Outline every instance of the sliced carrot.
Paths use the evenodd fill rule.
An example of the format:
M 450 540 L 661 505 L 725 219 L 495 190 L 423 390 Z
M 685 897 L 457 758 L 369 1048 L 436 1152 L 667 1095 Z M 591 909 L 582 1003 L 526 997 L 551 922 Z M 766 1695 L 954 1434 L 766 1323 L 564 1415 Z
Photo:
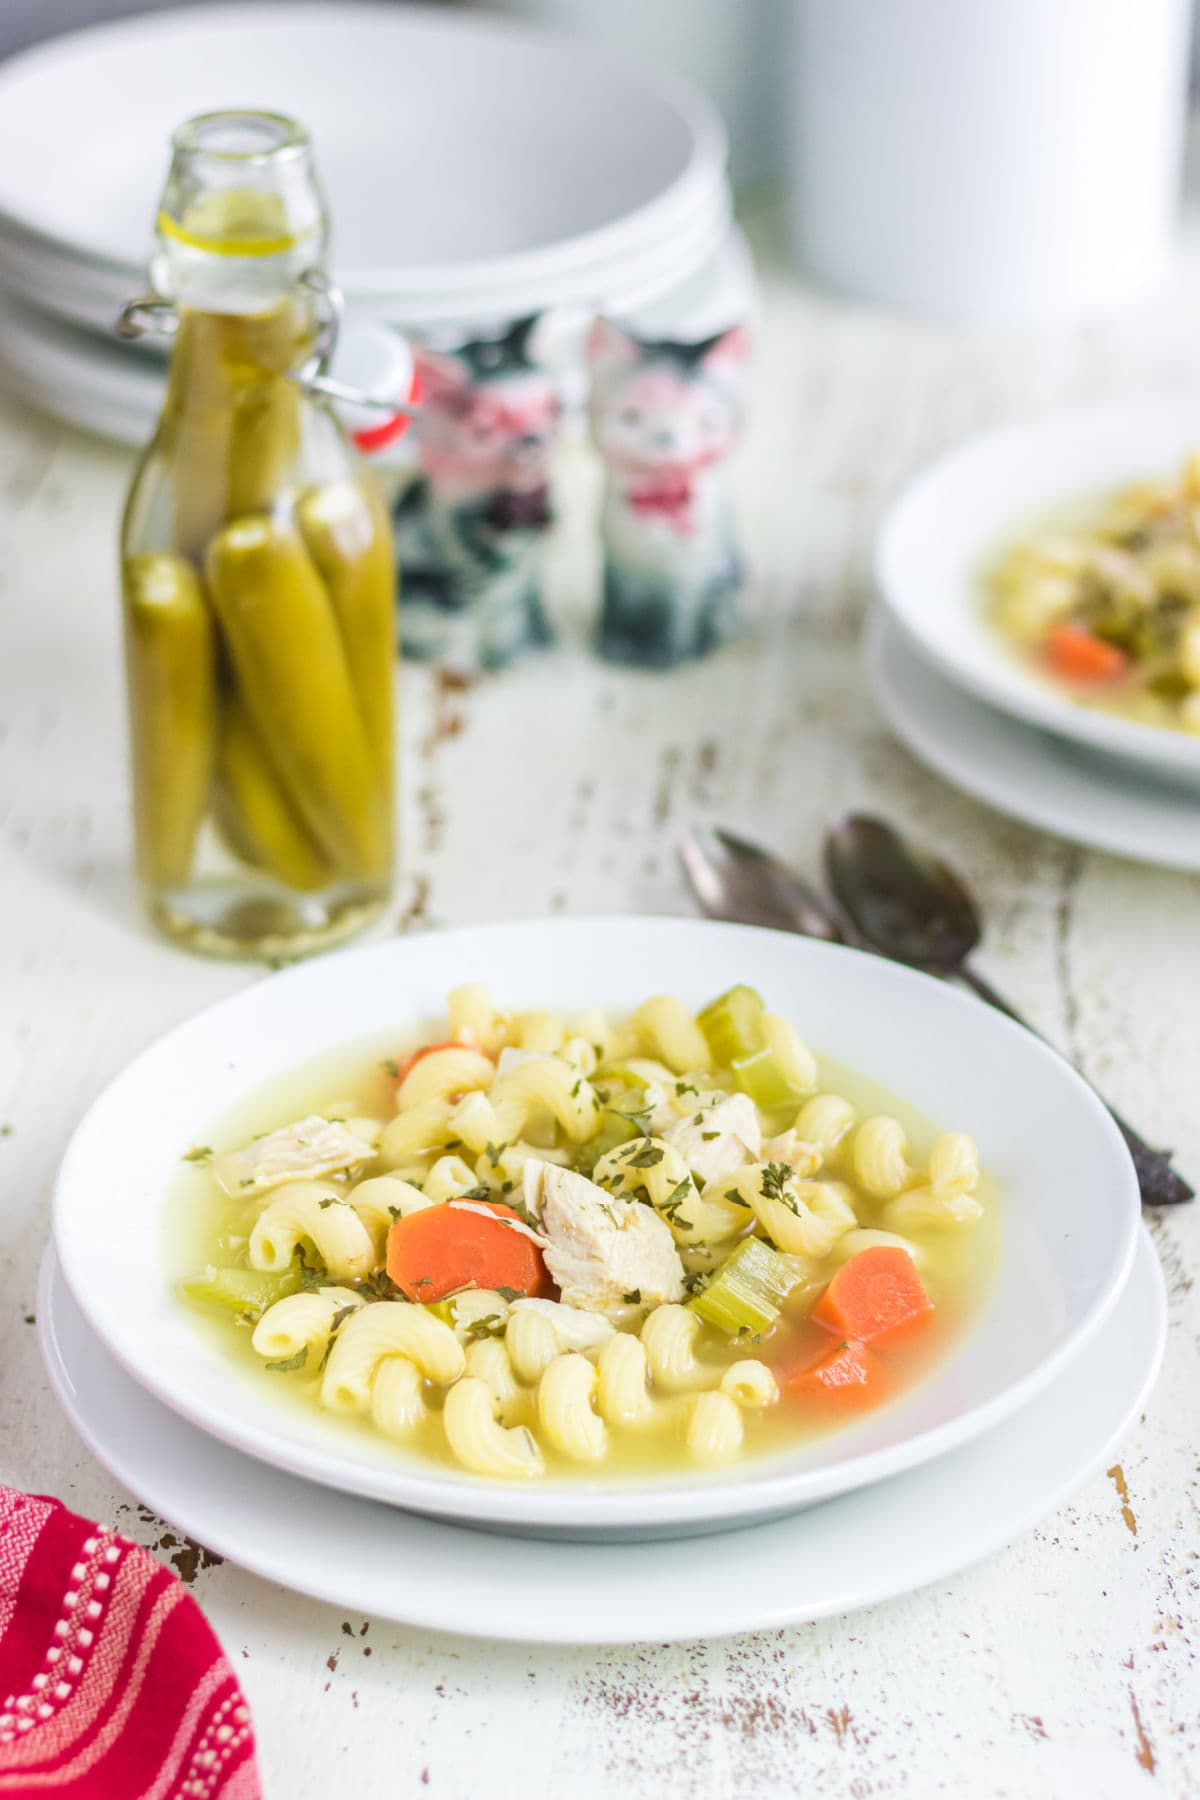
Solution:
M 840 1337 L 866 1343 L 894 1340 L 924 1324 L 934 1309 L 906 1250 L 892 1246 L 876 1246 L 859 1253 L 843 1264 L 813 1306 L 809 1317 Z
M 435 1052 L 444 1050 L 470 1048 L 455 1040 L 449 1040 L 420 1047 L 396 1063 L 395 1083 L 398 1088 L 417 1063 Z
M 390 1278 L 408 1299 L 430 1304 L 465 1286 L 493 1289 L 507 1288 L 528 1296 L 550 1296 L 554 1293 L 539 1247 L 522 1232 L 503 1222 L 507 1219 L 523 1223 L 513 1208 L 498 1202 L 477 1202 L 461 1207 L 446 1202 L 395 1220 L 388 1233 L 386 1268 Z
M 1061 623 L 1049 632 L 1046 642 L 1046 652 L 1051 668 L 1064 679 L 1082 683 L 1106 683 L 1120 678 L 1128 668 L 1130 659 L 1121 649 L 1082 627 Z
M 876 1404 L 885 1396 L 888 1384 L 886 1366 L 863 1344 L 855 1340 L 846 1340 L 806 1367 L 779 1377 L 786 1393 L 805 1400 L 848 1407 Z

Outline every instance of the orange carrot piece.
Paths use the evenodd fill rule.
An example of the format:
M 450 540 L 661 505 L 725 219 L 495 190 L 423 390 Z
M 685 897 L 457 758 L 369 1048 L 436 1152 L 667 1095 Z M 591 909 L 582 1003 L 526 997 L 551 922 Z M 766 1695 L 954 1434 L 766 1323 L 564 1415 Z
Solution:
M 858 1253 L 840 1268 L 811 1309 L 810 1318 L 841 1337 L 870 1343 L 907 1334 L 927 1321 L 933 1308 L 907 1252 L 894 1246 L 876 1246 Z
M 885 1396 L 887 1389 L 887 1372 L 882 1362 L 863 1344 L 855 1340 L 845 1340 L 823 1356 L 820 1360 L 780 1379 L 787 1393 L 805 1400 L 847 1407 L 876 1404 Z
M 523 1233 L 502 1222 L 506 1219 L 520 1220 L 513 1208 L 498 1202 L 472 1202 L 469 1209 L 446 1202 L 395 1220 L 388 1233 L 386 1266 L 389 1277 L 409 1300 L 432 1303 L 465 1286 L 494 1289 L 507 1288 L 523 1295 L 550 1297 L 554 1292 L 539 1248 Z
M 1082 627 L 1061 623 L 1050 631 L 1046 640 L 1047 659 L 1055 673 L 1069 681 L 1090 684 L 1101 684 L 1119 679 L 1129 667 L 1129 658 L 1121 649 Z

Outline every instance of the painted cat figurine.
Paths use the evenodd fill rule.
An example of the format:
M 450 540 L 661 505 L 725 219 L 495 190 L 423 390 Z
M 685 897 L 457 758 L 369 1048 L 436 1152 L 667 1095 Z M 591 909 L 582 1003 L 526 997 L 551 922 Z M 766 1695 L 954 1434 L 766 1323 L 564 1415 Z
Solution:
M 740 431 L 747 332 L 739 326 L 699 342 L 641 341 L 611 322 L 598 320 L 589 339 L 592 435 L 605 464 L 606 484 L 603 517 L 604 578 L 598 648 L 606 659 L 662 669 L 705 654 L 738 632 L 741 624 L 737 601 L 745 576 L 735 536 L 726 462 Z
M 539 321 L 537 315 L 512 322 L 496 337 L 471 339 L 448 350 L 419 346 L 414 354 L 423 405 L 417 432 L 420 475 L 399 498 L 395 517 L 397 557 L 400 570 L 400 636 L 404 654 L 469 672 L 499 668 L 552 640 L 541 594 L 544 537 L 551 522 L 547 468 L 558 425 L 559 401 L 552 377 L 532 356 L 531 341 Z

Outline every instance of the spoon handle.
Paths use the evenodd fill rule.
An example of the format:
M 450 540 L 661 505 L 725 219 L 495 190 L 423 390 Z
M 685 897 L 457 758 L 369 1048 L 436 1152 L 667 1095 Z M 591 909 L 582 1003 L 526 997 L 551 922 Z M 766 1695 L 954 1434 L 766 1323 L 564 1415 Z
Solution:
M 1144 1205 L 1178 1204 L 1193 1199 L 1195 1190 L 1172 1168 L 1168 1154 L 1152 1148 L 1121 1116 L 1108 1102 L 1104 1102 L 1131 1153 Z M 975 970 L 964 964 L 956 972 L 961 980 L 983 1000 L 1029 1030 L 1034 1030 L 997 991 Z

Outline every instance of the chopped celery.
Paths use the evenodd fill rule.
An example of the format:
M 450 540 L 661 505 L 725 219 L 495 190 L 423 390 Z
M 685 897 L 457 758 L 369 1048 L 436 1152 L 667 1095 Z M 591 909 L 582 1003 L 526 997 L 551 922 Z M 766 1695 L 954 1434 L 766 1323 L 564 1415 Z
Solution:
M 209 1265 L 200 1273 L 181 1282 L 181 1290 L 187 1298 L 198 1303 L 220 1305 L 236 1312 L 252 1310 L 261 1313 L 278 1300 L 299 1290 L 302 1284 L 301 1271 L 295 1267 L 276 1273 L 240 1268 L 219 1268 Z
M 733 1059 L 730 1065 L 738 1087 L 752 1099 L 757 1107 L 765 1111 L 799 1106 L 800 1097 L 784 1078 L 773 1051 L 764 1045 L 750 1055 Z
M 764 1002 L 756 991 L 744 984 L 735 986 L 708 1004 L 697 1016 L 697 1022 L 703 1033 L 716 1064 L 720 1067 L 729 1067 L 737 1060 L 745 1058 L 763 1046 L 763 1037 L 759 1021 L 764 1009 Z
M 634 1119 L 621 1110 L 619 1102 L 612 1102 L 604 1111 L 599 1129 L 593 1137 L 579 1146 L 572 1165 L 576 1171 L 590 1176 L 596 1165 L 602 1157 L 623 1144 L 642 1134 L 643 1122 L 640 1118 Z
M 688 1300 L 688 1306 L 704 1320 L 733 1336 L 743 1331 L 762 1333 L 775 1324 L 786 1295 L 805 1278 L 797 1261 L 771 1248 L 759 1238 L 749 1237 L 737 1245 L 704 1289 Z

